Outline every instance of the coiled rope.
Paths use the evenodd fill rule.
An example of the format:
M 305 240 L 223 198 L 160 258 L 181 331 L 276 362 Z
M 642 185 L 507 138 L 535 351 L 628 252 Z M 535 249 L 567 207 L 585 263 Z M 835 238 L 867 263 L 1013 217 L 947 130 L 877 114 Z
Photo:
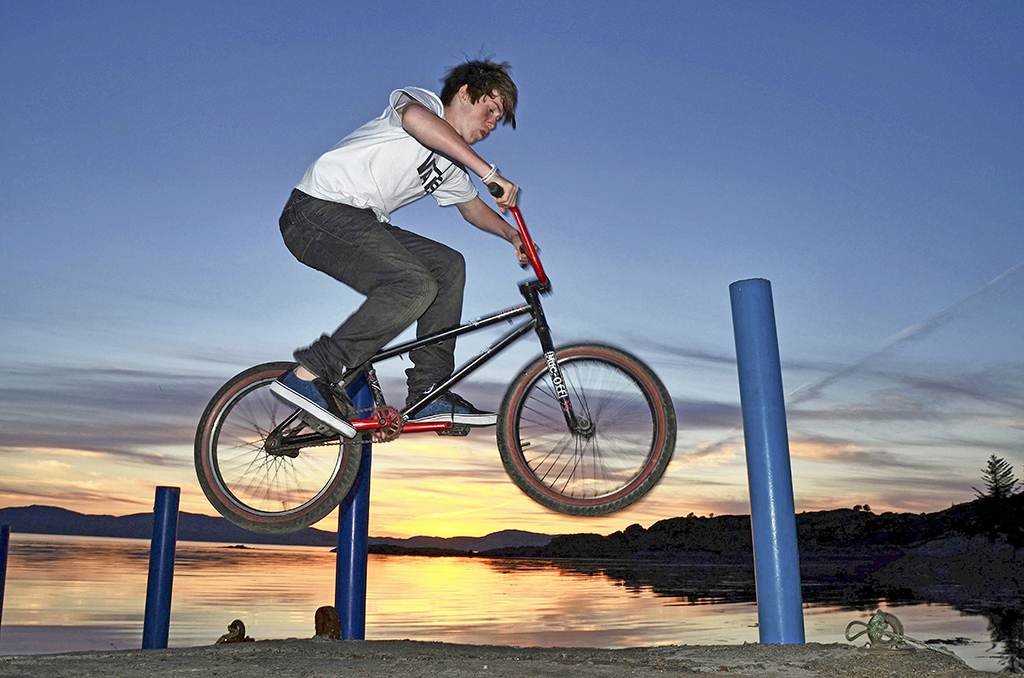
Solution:
M 878 609 L 867 624 L 860 621 L 852 621 L 846 626 L 845 636 L 848 641 L 852 641 L 867 633 L 870 647 L 896 649 L 901 648 L 910 643 L 931 651 L 953 658 L 965 667 L 970 668 L 966 662 L 954 653 L 944 648 L 931 646 L 924 642 L 904 635 L 904 627 L 901 621 L 893 614 Z M 865 627 L 863 630 L 851 636 L 849 631 L 857 625 Z M 890 626 L 891 630 L 885 628 Z

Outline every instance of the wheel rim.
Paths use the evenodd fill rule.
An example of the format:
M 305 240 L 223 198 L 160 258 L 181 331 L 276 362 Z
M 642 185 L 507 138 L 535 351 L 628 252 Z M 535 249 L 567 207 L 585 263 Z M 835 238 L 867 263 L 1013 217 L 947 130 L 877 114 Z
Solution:
M 340 441 L 303 447 L 296 456 L 268 454 L 264 446 L 269 433 L 295 413 L 295 408 L 279 399 L 270 392 L 269 386 L 278 375 L 274 374 L 259 379 L 237 392 L 221 410 L 214 423 L 209 452 L 216 489 L 227 504 L 234 506 L 243 514 L 268 518 L 285 518 L 301 514 L 318 505 L 323 496 L 331 491 L 342 469 L 343 457 Z
M 547 369 L 541 369 L 527 384 L 519 415 L 517 438 L 526 472 L 536 480 L 540 489 L 555 498 L 585 504 L 602 503 L 629 492 L 646 478 L 650 471 L 651 460 L 661 441 L 663 433 L 653 413 L 653 402 L 647 389 L 616 363 L 591 356 L 560 358 L 559 363 L 570 394 L 576 416 L 587 420 L 593 428 L 582 434 L 569 432 Z

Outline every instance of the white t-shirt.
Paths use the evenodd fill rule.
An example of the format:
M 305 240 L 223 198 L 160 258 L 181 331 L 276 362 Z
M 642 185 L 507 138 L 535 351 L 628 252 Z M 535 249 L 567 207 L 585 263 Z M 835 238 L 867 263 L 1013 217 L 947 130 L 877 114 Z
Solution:
M 479 195 L 470 177 L 464 168 L 421 144 L 404 130 L 396 107 L 407 94 L 444 119 L 444 108 L 439 97 L 430 91 L 409 87 L 391 92 L 388 106 L 380 117 L 363 125 L 314 162 L 307 170 L 296 188 L 311 196 L 360 208 L 372 208 L 381 222 L 389 222 L 391 212 L 430 193 L 440 206 L 468 202 Z

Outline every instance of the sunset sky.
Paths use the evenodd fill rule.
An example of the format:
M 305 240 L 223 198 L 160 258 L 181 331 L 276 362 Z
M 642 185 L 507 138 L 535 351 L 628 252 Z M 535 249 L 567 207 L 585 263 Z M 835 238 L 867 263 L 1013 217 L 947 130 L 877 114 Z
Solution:
M 156 485 L 181 486 L 181 510 L 213 514 L 193 475 L 192 443 L 199 414 L 223 380 L 255 363 L 289 359 L 293 349 L 332 329 L 361 302 L 356 293 L 295 261 L 281 242 L 276 219 L 307 165 L 360 124 L 380 114 L 392 89 L 410 85 L 438 89 L 445 70 L 468 56 L 510 61 L 520 92 L 516 131 L 504 126 L 475 148 L 522 189 L 520 204 L 555 288 L 545 307 L 557 342 L 592 339 L 624 346 L 652 364 L 672 393 L 680 419 L 677 452 L 662 484 L 638 506 L 602 519 L 568 519 L 533 504 L 505 477 L 490 428 L 463 439 L 411 435 L 373 449 L 372 535 L 482 535 L 509 527 L 549 533 L 606 532 L 686 514 L 747 513 L 749 508 L 728 285 L 743 278 L 768 278 L 772 282 L 785 387 L 797 510 L 870 505 L 874 510 L 931 511 L 972 499 L 988 455 L 1003 456 L 1024 476 L 1024 2 L 560 2 L 314 2 L 0 2 L 0 507 L 47 504 L 85 512 L 120 515 L 151 510 Z M 518 303 L 517 283 L 524 277 L 507 246 L 427 199 L 396 212 L 393 223 L 453 245 L 468 257 L 467 319 Z M 476 405 L 495 407 L 517 369 L 539 351 L 528 340 L 458 389 Z M 380 366 L 392 403 L 402 403 L 405 363 Z M 473 357 L 494 335 L 459 341 L 459 359 Z

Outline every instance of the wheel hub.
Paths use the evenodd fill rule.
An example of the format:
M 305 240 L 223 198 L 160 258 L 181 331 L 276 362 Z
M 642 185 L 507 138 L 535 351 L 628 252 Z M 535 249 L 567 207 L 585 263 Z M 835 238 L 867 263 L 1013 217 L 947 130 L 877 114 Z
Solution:
M 280 432 L 274 432 L 265 440 L 263 448 L 266 453 L 270 456 L 296 458 L 299 456 L 299 448 L 296 446 L 287 446 L 282 443 Z
M 585 418 L 578 418 L 574 433 L 583 437 L 590 438 L 594 436 L 596 432 L 596 426 L 593 421 Z

